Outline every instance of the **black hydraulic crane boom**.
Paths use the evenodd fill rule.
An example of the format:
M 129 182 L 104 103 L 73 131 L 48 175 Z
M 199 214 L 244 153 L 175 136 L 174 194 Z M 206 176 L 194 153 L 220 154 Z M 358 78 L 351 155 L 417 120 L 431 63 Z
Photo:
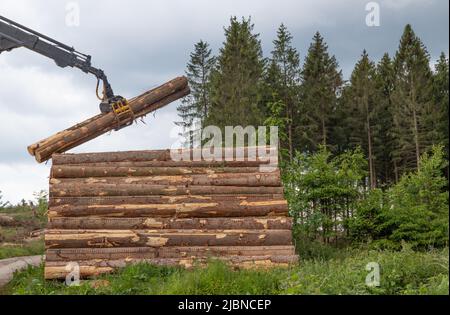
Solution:
M 103 84 L 103 94 L 101 98 L 100 110 L 104 113 L 109 112 L 119 104 L 126 103 L 126 100 L 120 96 L 115 96 L 106 76 L 102 70 L 91 66 L 91 56 L 78 52 L 73 48 L 15 22 L 0 15 L 0 54 L 5 51 L 10 51 L 15 48 L 24 47 L 49 58 L 55 61 L 56 64 L 61 67 L 74 67 L 79 69 L 86 73 L 90 73 L 96 76 L 97 80 L 97 89 L 100 80 Z

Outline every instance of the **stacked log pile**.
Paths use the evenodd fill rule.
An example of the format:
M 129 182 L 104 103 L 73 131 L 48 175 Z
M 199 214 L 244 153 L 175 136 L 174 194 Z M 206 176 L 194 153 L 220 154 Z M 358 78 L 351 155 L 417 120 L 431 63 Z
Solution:
M 178 77 L 156 88 L 146 92 L 139 96 L 129 100 L 128 102 L 133 115 L 127 116 L 118 124 L 116 115 L 112 112 L 97 115 L 58 133 L 38 142 L 28 146 L 28 152 L 40 163 L 49 160 L 54 153 L 62 153 L 93 139 L 103 134 L 131 123 L 136 119 L 144 116 L 168 104 L 189 94 L 190 91 L 186 77 Z
M 66 268 L 69 262 L 78 262 L 82 278 L 97 275 L 134 262 L 145 261 L 155 264 L 191 266 L 196 263 L 202 264 L 212 257 L 224 260 L 235 266 L 247 267 L 262 266 L 285 266 L 297 261 L 291 235 L 292 220 L 288 216 L 287 203 L 284 198 L 278 169 L 261 173 L 260 161 L 172 161 L 169 150 L 79 154 L 54 154 L 50 179 L 50 197 L 48 229 L 45 236 L 46 250 L 45 278 L 49 279 L 56 278 L 65 278 L 68 272 Z

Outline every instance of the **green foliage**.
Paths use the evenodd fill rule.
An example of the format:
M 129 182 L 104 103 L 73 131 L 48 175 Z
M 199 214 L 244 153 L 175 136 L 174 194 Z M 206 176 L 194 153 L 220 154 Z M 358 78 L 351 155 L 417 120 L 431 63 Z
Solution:
M 264 126 L 278 126 L 278 137 L 280 142 L 288 141 L 287 127 L 289 122 L 289 120 L 283 113 L 286 107 L 282 100 L 272 101 L 267 103 L 268 113 L 268 118 L 264 122 Z M 282 161 L 287 160 L 289 156 L 289 150 L 284 146 L 280 146 L 279 151 L 280 156 Z M 268 129 L 268 134 L 270 131 Z M 273 97 L 276 99 L 276 96 Z M 269 138 L 269 135 L 266 136 Z
M 0 244 L 0 259 L 4 259 L 14 257 L 26 256 L 39 255 L 43 255 L 45 248 L 43 240 L 37 240 L 35 241 L 31 241 L 20 245 L 12 246 L 4 246 Z
M 439 146 L 434 147 L 431 155 L 425 153 L 420 160 L 420 168 L 417 172 L 404 175 L 398 184 L 391 188 L 387 193 L 389 200 L 389 205 L 385 211 L 386 221 L 383 226 L 391 230 L 390 240 L 397 242 L 404 240 L 410 243 L 415 247 L 422 248 L 430 246 L 443 246 L 448 244 L 448 230 L 449 226 L 448 219 L 449 214 L 448 204 L 449 194 L 446 189 L 447 185 L 447 180 L 442 174 L 442 169 L 446 167 L 447 163 L 443 156 L 443 148 Z
M 382 233 L 381 227 L 384 222 L 383 211 L 385 207 L 385 193 L 380 189 L 375 189 L 368 192 L 364 198 L 356 204 L 356 210 L 352 217 L 348 221 L 348 226 L 350 233 L 350 237 L 353 241 L 360 242 L 369 242 L 374 238 L 378 238 Z
M 6 202 L 2 201 L 3 195 L 2 197 L 2 193 L 0 190 L 0 210 L 1 210 L 7 206 L 8 204 L 8 202 Z
M 437 118 L 434 123 L 437 124 L 437 128 L 436 128 L 439 133 L 439 142 L 444 144 L 447 160 L 449 156 L 449 137 L 448 139 L 449 131 L 449 68 L 448 59 L 444 53 L 441 53 L 440 57 L 435 67 L 435 72 L 433 78 L 433 96 L 434 102 L 436 106 Z
M 262 50 L 258 34 L 253 33 L 254 26 L 250 18 L 239 21 L 235 16 L 230 19 L 230 26 L 225 29 L 225 41 L 221 49 L 217 58 L 217 65 L 211 74 L 211 106 L 206 123 L 210 125 L 215 125 L 221 127 L 239 125 L 245 127 L 249 125 L 258 126 L 264 120 L 264 109 L 262 105 L 262 81 L 264 65 L 262 54 Z
M 432 74 L 429 64 L 429 56 L 427 51 L 421 40 L 417 37 L 409 24 L 405 28 L 394 60 L 395 80 L 395 87 L 392 95 L 394 124 L 392 131 L 395 141 L 395 147 L 392 153 L 393 157 L 401 167 L 403 172 L 417 169 L 421 153 L 425 152 L 431 145 L 437 143 L 434 134 L 433 115 L 435 114 L 434 107 L 432 100 Z
M 12 281 L 4 290 L 4 294 L 139 294 L 269 294 L 441 294 L 448 295 L 448 250 L 424 252 L 414 252 L 406 247 L 401 251 L 396 252 L 380 251 L 354 250 L 341 251 L 341 256 L 334 256 L 327 259 L 303 259 L 301 264 L 287 268 L 279 268 L 267 270 L 234 270 L 219 262 L 211 262 L 207 268 L 195 268 L 191 270 L 185 270 L 175 267 L 152 266 L 144 263 L 126 267 L 115 274 L 102 276 L 98 278 L 108 280 L 109 284 L 95 289 L 88 281 L 83 281 L 80 286 L 67 287 L 62 281 L 43 281 L 43 266 L 16 273 Z M 369 262 L 377 262 L 380 266 L 380 287 L 369 287 L 364 283 L 368 272 L 365 268 Z
M 354 241 L 363 242 L 374 241 L 373 246 L 384 248 L 398 249 L 404 240 L 417 249 L 422 249 L 430 247 L 440 247 L 448 245 L 448 202 L 449 194 L 447 190 L 447 180 L 442 174 L 442 169 L 447 166 L 442 147 L 437 146 L 433 148 L 432 154 L 423 154 L 420 161 L 420 169 L 416 172 L 404 174 L 398 183 L 385 192 L 378 190 L 370 191 L 365 198 L 356 205 L 356 211 L 349 221 L 350 235 Z
M 38 217 L 42 218 L 46 218 L 46 216 L 48 209 L 48 192 L 44 190 L 41 190 L 41 191 L 34 193 L 35 201 L 36 205 L 32 202 L 31 201 L 31 205 L 33 209 L 33 213 Z
M 334 56 L 330 56 L 328 52 L 328 48 L 319 32 L 314 35 L 313 41 L 309 48 L 302 71 L 301 99 L 303 104 L 299 119 L 302 123 L 298 131 L 298 135 L 301 139 L 300 150 L 316 151 L 320 144 L 325 145 L 331 145 L 329 139 L 333 130 L 332 120 L 336 105 L 338 92 L 343 82 L 341 72 L 338 68 L 338 63 Z
M 300 64 L 300 57 L 298 52 L 292 45 L 292 36 L 285 26 L 281 24 L 277 31 L 277 38 L 273 41 L 274 47 L 268 67 L 265 72 L 265 83 L 268 96 L 267 104 L 268 110 L 265 124 L 274 120 L 276 122 L 284 122 L 281 124 L 276 124 L 283 135 L 280 139 L 282 147 L 286 149 L 289 159 L 292 160 L 294 147 L 296 143 L 295 131 L 298 126 L 298 120 L 294 118 L 298 116 L 300 108 L 299 92 L 301 71 Z M 283 106 L 277 108 L 281 110 L 274 110 L 273 105 L 277 106 L 280 102 Z
M 348 131 L 348 140 L 350 147 L 361 147 L 368 159 L 369 179 L 370 187 L 375 189 L 377 182 L 375 164 L 375 149 L 374 140 L 377 135 L 376 132 L 382 130 L 376 126 L 375 112 L 380 104 L 378 101 L 376 85 L 376 68 L 374 63 L 370 60 L 366 51 L 364 50 L 360 60 L 357 63 L 351 75 L 350 84 L 344 90 L 345 97 L 346 102 L 343 110 L 346 112 L 344 123 Z
M 215 57 L 211 56 L 211 50 L 208 43 L 201 40 L 195 44 L 194 50 L 190 55 L 190 60 L 187 65 L 186 73 L 191 91 L 191 93 L 182 100 L 180 105 L 177 108 L 178 114 L 182 120 L 182 121 L 176 123 L 186 129 L 190 129 L 197 120 L 201 125 L 208 115 L 210 104 L 209 86 L 210 82 L 210 75 L 215 63 Z
M 288 164 L 283 173 L 283 178 L 287 200 L 295 223 L 294 232 L 298 237 L 313 240 L 319 237 L 328 244 L 334 236 L 336 243 L 339 236 L 344 233 L 347 220 L 350 216 L 354 204 L 361 196 L 361 182 L 365 175 L 366 162 L 360 149 L 346 152 L 336 157 L 332 157 L 326 147 L 322 146 L 317 153 L 310 155 L 298 153 L 292 163 Z

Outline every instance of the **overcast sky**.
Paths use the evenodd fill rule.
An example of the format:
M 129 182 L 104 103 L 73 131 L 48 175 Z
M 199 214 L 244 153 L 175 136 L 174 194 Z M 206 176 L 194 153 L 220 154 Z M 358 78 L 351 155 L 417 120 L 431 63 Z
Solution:
M 378 60 L 384 52 L 395 54 L 404 25 L 409 22 L 429 50 L 433 62 L 443 50 L 448 55 L 449 20 L 447 0 L 379 0 L 380 12 L 380 27 L 366 26 L 366 4 L 370 1 L 360 0 L 330 1 L 317 0 L 305 1 L 271 0 L 175 0 L 165 1 L 119 0 L 86 0 L 72 1 L 50 0 L 0 0 L 0 14 L 65 43 L 84 53 L 92 55 L 93 65 L 102 69 L 107 73 L 116 94 L 131 97 L 184 73 L 186 63 L 195 42 L 201 39 L 209 42 L 215 54 L 224 40 L 222 28 L 228 24 L 230 16 L 251 16 L 261 40 L 265 56 L 269 55 L 277 28 L 283 21 L 294 37 L 294 43 L 303 59 L 312 37 L 316 31 L 320 31 L 328 44 L 330 52 L 335 55 L 347 79 L 362 50 L 366 49 L 373 60 Z M 27 153 L 26 146 L 96 114 L 98 110 L 98 102 L 94 93 L 96 79 L 76 69 L 58 67 L 50 60 L 22 48 L 0 54 L 0 189 L 4 199 L 14 203 L 23 198 L 32 200 L 34 192 L 48 188 L 49 165 L 39 164 Z M 175 102 L 145 119 L 146 125 L 141 123 L 93 140 L 71 151 L 80 152 L 169 148 L 174 140 L 174 123 L 177 119 Z M 73 2 L 79 7 L 79 26 L 66 25 L 73 12 Z

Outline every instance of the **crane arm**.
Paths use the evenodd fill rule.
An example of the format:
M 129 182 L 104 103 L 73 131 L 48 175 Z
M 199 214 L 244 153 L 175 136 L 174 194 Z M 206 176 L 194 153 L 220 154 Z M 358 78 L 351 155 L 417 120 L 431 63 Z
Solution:
M 102 112 L 111 112 L 111 104 L 124 99 L 119 96 L 115 96 L 106 76 L 104 72 L 100 69 L 96 68 L 91 65 L 91 56 L 78 52 L 73 48 L 35 31 L 6 18 L 0 15 L 0 54 L 5 51 L 9 51 L 19 47 L 24 47 L 51 59 L 60 67 L 75 67 L 86 73 L 90 73 L 96 76 L 96 79 L 103 82 L 103 92 L 102 101 L 100 108 Z

